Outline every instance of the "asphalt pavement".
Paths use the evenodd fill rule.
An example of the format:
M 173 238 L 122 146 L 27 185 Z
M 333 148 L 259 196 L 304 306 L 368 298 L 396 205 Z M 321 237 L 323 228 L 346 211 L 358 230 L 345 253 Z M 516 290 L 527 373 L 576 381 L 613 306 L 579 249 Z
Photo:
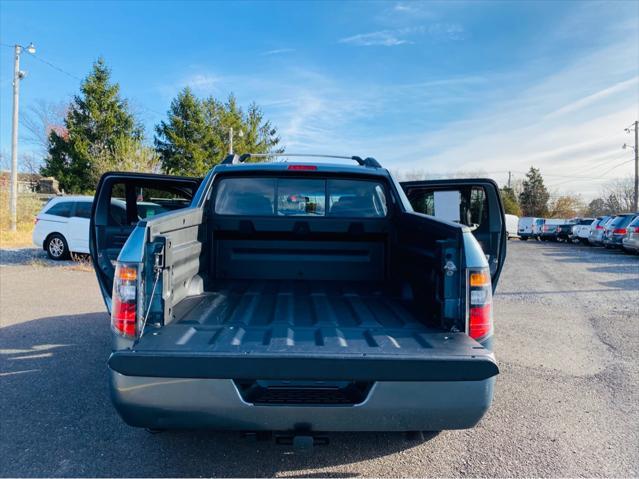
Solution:
M 421 476 L 633 476 L 639 475 L 639 257 L 577 245 L 510 241 L 507 261 L 495 300 L 496 352 L 500 368 L 493 406 L 475 429 L 445 432 L 412 442 L 400 434 L 329 434 L 330 443 L 304 455 L 272 443 L 252 442 L 233 432 L 167 432 L 153 435 L 123 424 L 112 407 L 108 396 L 106 362 L 109 352 L 109 324 L 93 273 L 69 264 L 53 268 L 49 262 L 31 259 L 40 252 L 0 253 L 0 476 L 269 476 L 292 477 Z

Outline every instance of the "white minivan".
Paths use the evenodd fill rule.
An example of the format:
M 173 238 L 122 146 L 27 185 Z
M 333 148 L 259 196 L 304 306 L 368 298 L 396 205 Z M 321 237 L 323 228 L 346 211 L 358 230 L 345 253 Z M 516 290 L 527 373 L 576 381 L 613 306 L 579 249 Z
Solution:
M 33 232 L 33 243 L 37 246 L 43 248 L 51 259 L 59 260 L 68 258 L 71 252 L 89 254 L 89 222 L 93 200 L 93 196 L 59 196 L 49 201 L 35 219 L 35 226 Z

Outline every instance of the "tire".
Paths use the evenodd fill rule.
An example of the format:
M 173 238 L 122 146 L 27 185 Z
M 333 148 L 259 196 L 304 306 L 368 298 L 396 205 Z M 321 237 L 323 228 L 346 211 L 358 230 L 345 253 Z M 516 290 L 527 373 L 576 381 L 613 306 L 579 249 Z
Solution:
M 529 239 L 526 237 L 520 237 L 520 240 L 522 241 L 526 241 Z
M 63 260 L 69 258 L 69 250 L 68 245 L 65 238 L 61 234 L 55 233 L 50 235 L 46 243 L 46 250 L 48 255 L 50 259 L 58 261 L 59 260 Z

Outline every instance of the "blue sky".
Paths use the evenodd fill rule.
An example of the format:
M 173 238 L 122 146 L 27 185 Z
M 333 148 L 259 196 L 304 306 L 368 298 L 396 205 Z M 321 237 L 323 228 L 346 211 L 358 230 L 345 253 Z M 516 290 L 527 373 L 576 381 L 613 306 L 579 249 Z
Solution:
M 243 105 L 255 100 L 279 129 L 288 152 L 342 153 L 376 157 L 389 168 L 438 175 L 460 171 L 482 173 L 504 183 L 509 169 L 518 177 L 532 164 L 541 168 L 550 188 L 593 196 L 607 179 L 632 174 L 631 150 L 621 150 L 621 144 L 632 139 L 622 130 L 639 116 L 639 2 L 329 2 L 45 2 L 0 2 L 0 41 L 4 44 L 35 42 L 38 56 L 77 77 L 84 77 L 95 59 L 102 54 L 147 131 L 147 140 L 152 141 L 153 125 L 163 118 L 173 96 L 187 84 L 199 95 L 223 98 L 233 91 Z M 58 101 L 69 99 L 78 89 L 79 81 L 23 53 L 22 68 L 29 73 L 21 85 L 21 109 L 39 100 Z M 12 50 L 5 46 L 0 48 L 0 150 L 6 158 L 10 152 Z M 21 152 L 34 147 L 23 143 Z

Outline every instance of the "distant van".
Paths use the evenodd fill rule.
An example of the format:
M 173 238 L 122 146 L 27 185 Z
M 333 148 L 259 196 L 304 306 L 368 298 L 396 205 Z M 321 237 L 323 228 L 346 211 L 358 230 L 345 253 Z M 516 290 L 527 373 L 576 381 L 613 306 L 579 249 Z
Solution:
M 543 218 L 531 217 L 520 217 L 518 224 L 518 235 L 521 240 L 524 241 L 528 240 L 530 238 L 538 239 L 541 233 L 542 228 L 545 220 Z
M 519 217 L 515 215 L 509 214 L 505 214 L 506 229 L 508 234 L 508 238 L 514 238 L 518 237 L 518 229 Z

